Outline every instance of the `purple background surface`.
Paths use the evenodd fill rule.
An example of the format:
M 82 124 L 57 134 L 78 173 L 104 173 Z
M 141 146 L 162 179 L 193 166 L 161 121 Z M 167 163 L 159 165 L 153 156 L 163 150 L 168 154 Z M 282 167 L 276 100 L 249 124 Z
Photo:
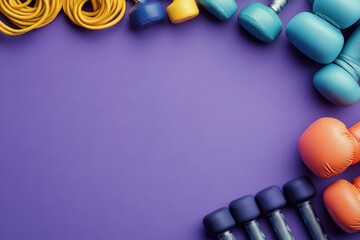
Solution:
M 276 42 L 266 45 L 255 40 L 238 27 L 235 15 L 229 22 L 221 23 L 201 9 L 199 18 L 174 26 L 167 21 L 138 33 L 129 27 L 128 12 L 122 22 L 110 29 L 95 32 L 75 27 L 63 13 L 50 25 L 19 37 L 0 36 L 0 236 L 0 240 L 151 239 L 206 239 L 202 224 L 203 216 L 243 195 L 254 194 L 271 185 L 282 186 L 286 181 L 302 175 L 308 175 L 313 179 L 319 193 L 312 201 L 330 239 L 360 239 L 360 234 L 345 234 L 334 224 L 322 203 L 321 194 L 327 185 L 339 178 L 350 180 L 359 175 L 359 166 L 353 166 L 337 178 L 319 179 L 307 170 L 298 155 L 297 140 L 305 128 L 318 117 L 329 116 L 338 118 L 349 126 L 359 121 L 360 103 L 347 108 L 336 107 L 325 100 L 313 89 L 311 77 L 321 66 L 309 60 L 292 47 L 283 32 Z M 306 229 L 294 208 L 286 207 L 283 211 L 296 239 L 309 239 Z M 280 15 L 284 25 L 298 12 L 311 9 L 307 1 L 291 1 Z M 259 223 L 270 240 L 275 238 L 268 221 L 262 217 Z M 233 231 L 241 239 L 246 237 L 243 229 L 239 228 Z M 238 1 L 238 13 L 250 0 Z

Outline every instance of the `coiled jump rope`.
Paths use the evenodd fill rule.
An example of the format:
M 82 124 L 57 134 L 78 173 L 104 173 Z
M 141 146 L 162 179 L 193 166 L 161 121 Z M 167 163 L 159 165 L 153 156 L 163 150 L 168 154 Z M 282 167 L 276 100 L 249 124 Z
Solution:
M 110 27 L 118 23 L 123 17 L 125 13 L 126 9 L 126 0 L 91 0 L 92 10 L 94 11 L 84 11 L 84 5 L 90 0 L 63 0 L 63 9 L 65 13 L 73 22 L 79 26 L 92 30 L 99 30 Z
M 61 11 L 63 2 L 62 0 L 26 0 L 24 3 L 20 0 L 2 0 L 0 3 L 0 11 L 8 20 L 16 26 L 13 27 L 8 25 L 2 21 L 0 21 L 0 31 L 8 35 L 14 36 L 23 34 L 32 30 L 46 25 L 53 21 L 60 11 Z

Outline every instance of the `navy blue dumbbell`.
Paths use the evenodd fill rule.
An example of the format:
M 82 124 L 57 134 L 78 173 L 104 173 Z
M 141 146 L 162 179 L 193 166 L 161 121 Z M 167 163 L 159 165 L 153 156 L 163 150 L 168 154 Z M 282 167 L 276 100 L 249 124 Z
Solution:
M 287 199 L 290 204 L 297 207 L 302 218 L 313 240 L 324 240 L 328 239 L 326 234 L 324 232 L 319 219 L 317 218 L 310 201 L 316 194 L 316 189 L 313 183 L 309 177 L 300 177 L 286 183 L 283 187 L 283 191 Z
M 217 210 L 207 215 L 203 218 L 203 223 L 205 228 L 209 235 L 213 236 L 211 237 L 216 237 L 220 240 L 236 240 L 234 236 L 231 231 L 231 229 L 235 227 L 236 223 L 229 210 L 229 209 L 224 207 Z
M 263 214 L 267 215 L 274 230 L 278 239 L 283 240 L 292 240 L 294 239 L 290 229 L 287 224 L 284 216 L 280 210 L 286 205 L 286 200 L 280 188 L 276 186 L 272 186 L 265 189 L 256 194 L 255 198 Z
M 229 206 L 230 211 L 236 222 L 244 226 L 250 239 L 251 240 L 264 240 L 265 236 L 261 230 L 259 225 L 257 219 L 261 214 L 258 206 L 254 197 L 250 195 L 242 197 L 231 202 Z
M 130 18 L 130 22 L 133 27 L 134 28 L 139 30 L 152 25 L 156 23 L 161 22 L 165 17 L 166 16 L 165 11 L 161 3 L 159 2 L 150 2 L 147 0 L 134 0 L 135 4 L 130 10 L 129 16 Z

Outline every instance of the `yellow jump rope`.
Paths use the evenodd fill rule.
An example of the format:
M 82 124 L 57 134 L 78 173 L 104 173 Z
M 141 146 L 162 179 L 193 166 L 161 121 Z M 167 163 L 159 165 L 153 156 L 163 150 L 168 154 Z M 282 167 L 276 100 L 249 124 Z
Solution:
M 0 0 L 0 12 L 15 26 L 11 26 L 0 20 L 0 32 L 13 36 L 20 35 L 30 31 L 44 26 L 53 21 L 62 9 L 63 9 L 66 15 L 76 24 L 82 27 L 93 30 L 98 30 L 110 27 L 118 23 L 124 16 L 126 9 L 126 0 L 91 0 L 93 11 L 89 12 L 83 10 L 84 5 L 90 0 L 27 0 L 23 2 L 20 0 Z
M 83 8 L 86 2 L 90 0 L 62 0 L 63 2 L 63 8 L 66 15 L 76 24 L 82 27 L 93 30 L 98 30 L 110 27 L 118 23 L 123 17 L 125 13 L 126 9 L 126 0 L 91 0 L 93 10 L 92 12 L 84 11 Z
M 2 21 L 0 21 L 0 31 L 8 35 L 14 36 L 23 34 L 29 31 L 46 25 L 53 21 L 58 14 L 62 8 L 62 0 L 42 0 L 38 1 L 26 0 L 24 3 L 20 0 L 0 0 L 0 9 L 1 13 L 15 25 L 14 27 L 8 25 Z

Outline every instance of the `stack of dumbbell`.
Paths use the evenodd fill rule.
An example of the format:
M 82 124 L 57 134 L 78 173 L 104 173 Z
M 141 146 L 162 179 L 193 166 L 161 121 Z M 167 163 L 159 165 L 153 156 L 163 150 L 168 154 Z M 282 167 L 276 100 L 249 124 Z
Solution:
M 221 240 L 236 240 L 231 231 L 236 225 L 243 226 L 251 240 L 261 240 L 266 238 L 261 229 L 257 220 L 262 215 L 267 217 L 275 232 L 278 239 L 285 240 L 290 240 L 294 239 L 290 229 L 281 210 L 288 203 L 293 206 L 296 206 L 312 238 L 318 240 L 328 239 L 311 205 L 310 201 L 316 194 L 316 189 L 313 183 L 309 177 L 300 177 L 286 183 L 283 187 L 283 190 L 276 186 L 269 187 L 257 193 L 255 196 L 247 195 L 233 201 L 229 204 L 229 208 L 225 207 L 219 209 L 207 215 L 203 219 L 203 224 L 208 234 Z

